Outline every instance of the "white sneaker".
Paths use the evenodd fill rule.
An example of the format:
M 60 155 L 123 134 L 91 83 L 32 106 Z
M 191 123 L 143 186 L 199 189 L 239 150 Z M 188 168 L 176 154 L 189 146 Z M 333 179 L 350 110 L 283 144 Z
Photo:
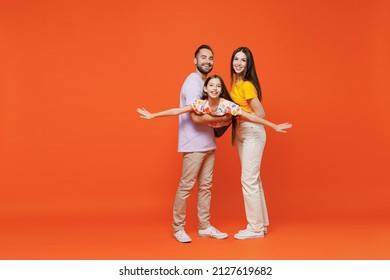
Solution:
M 228 237 L 228 234 L 226 233 L 220 232 L 219 230 L 212 226 L 210 226 L 205 229 L 201 230 L 198 231 L 198 235 L 201 237 L 210 237 L 218 239 L 224 239 Z
M 192 241 L 191 239 L 184 230 L 180 230 L 176 232 L 175 231 L 174 236 L 178 242 L 184 243 L 188 243 Z
M 266 227 L 264 227 L 264 235 L 267 234 L 268 234 L 268 228 Z M 246 229 L 244 230 L 239 230 L 239 232 L 238 233 L 248 230 Z
M 241 230 L 236 234 L 234 236 L 235 239 L 243 240 L 248 239 L 253 239 L 264 238 L 264 232 L 255 232 L 245 229 L 247 230 Z

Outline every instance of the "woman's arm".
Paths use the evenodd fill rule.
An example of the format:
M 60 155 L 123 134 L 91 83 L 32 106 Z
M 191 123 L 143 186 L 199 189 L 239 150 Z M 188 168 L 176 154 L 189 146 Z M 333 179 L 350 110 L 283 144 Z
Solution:
M 263 107 L 259 99 L 256 97 L 257 98 L 250 99 L 249 98 L 248 103 L 254 113 L 258 116 L 262 118 L 266 117 L 265 116 L 265 112 Z
M 174 108 L 158 112 L 154 113 L 150 113 L 150 112 L 143 108 L 137 108 L 137 112 L 142 116 L 139 117 L 146 119 L 152 119 L 158 117 L 170 116 L 174 116 L 182 114 L 187 112 L 191 112 L 192 110 L 191 106 L 189 105 L 186 106 L 177 108 Z

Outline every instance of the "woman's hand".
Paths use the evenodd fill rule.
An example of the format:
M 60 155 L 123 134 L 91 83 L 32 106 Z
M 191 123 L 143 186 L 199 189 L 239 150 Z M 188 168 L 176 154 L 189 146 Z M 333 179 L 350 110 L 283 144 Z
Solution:
M 291 124 L 287 122 L 288 123 L 284 123 L 275 125 L 274 129 L 278 132 L 286 133 L 285 129 L 291 128 L 292 126 L 292 124 Z

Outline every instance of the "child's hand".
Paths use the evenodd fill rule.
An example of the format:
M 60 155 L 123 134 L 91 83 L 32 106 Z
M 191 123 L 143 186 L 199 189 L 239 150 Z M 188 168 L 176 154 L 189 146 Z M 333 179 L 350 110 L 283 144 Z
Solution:
M 287 122 L 288 123 L 285 123 L 279 124 L 274 127 L 274 129 L 278 132 L 286 133 L 285 129 L 291 128 L 292 126 L 292 124 L 291 124 Z
M 150 119 L 154 118 L 153 114 L 148 111 L 142 107 L 143 108 L 137 108 L 136 111 L 141 115 L 140 118 L 149 119 Z

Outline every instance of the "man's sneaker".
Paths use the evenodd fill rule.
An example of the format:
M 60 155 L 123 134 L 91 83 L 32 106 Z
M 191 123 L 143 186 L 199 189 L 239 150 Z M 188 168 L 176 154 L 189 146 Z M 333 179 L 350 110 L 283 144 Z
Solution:
M 228 234 L 226 233 L 220 232 L 219 230 L 212 226 L 210 226 L 205 229 L 201 230 L 198 231 L 198 235 L 201 237 L 210 237 L 218 239 L 224 239 L 228 237 Z
M 254 239 L 263 238 L 264 236 L 264 232 L 255 232 L 245 229 L 247 230 L 241 230 L 236 234 L 234 236 L 235 239 L 243 240 L 248 239 Z
M 191 239 L 184 230 L 180 230 L 176 232 L 175 231 L 174 236 L 178 242 L 184 243 L 188 243 L 192 241 Z
M 264 227 L 264 235 L 267 234 L 268 234 L 268 228 L 266 227 Z M 244 230 L 239 230 L 238 234 L 239 233 L 245 231 L 246 231 L 246 229 Z

